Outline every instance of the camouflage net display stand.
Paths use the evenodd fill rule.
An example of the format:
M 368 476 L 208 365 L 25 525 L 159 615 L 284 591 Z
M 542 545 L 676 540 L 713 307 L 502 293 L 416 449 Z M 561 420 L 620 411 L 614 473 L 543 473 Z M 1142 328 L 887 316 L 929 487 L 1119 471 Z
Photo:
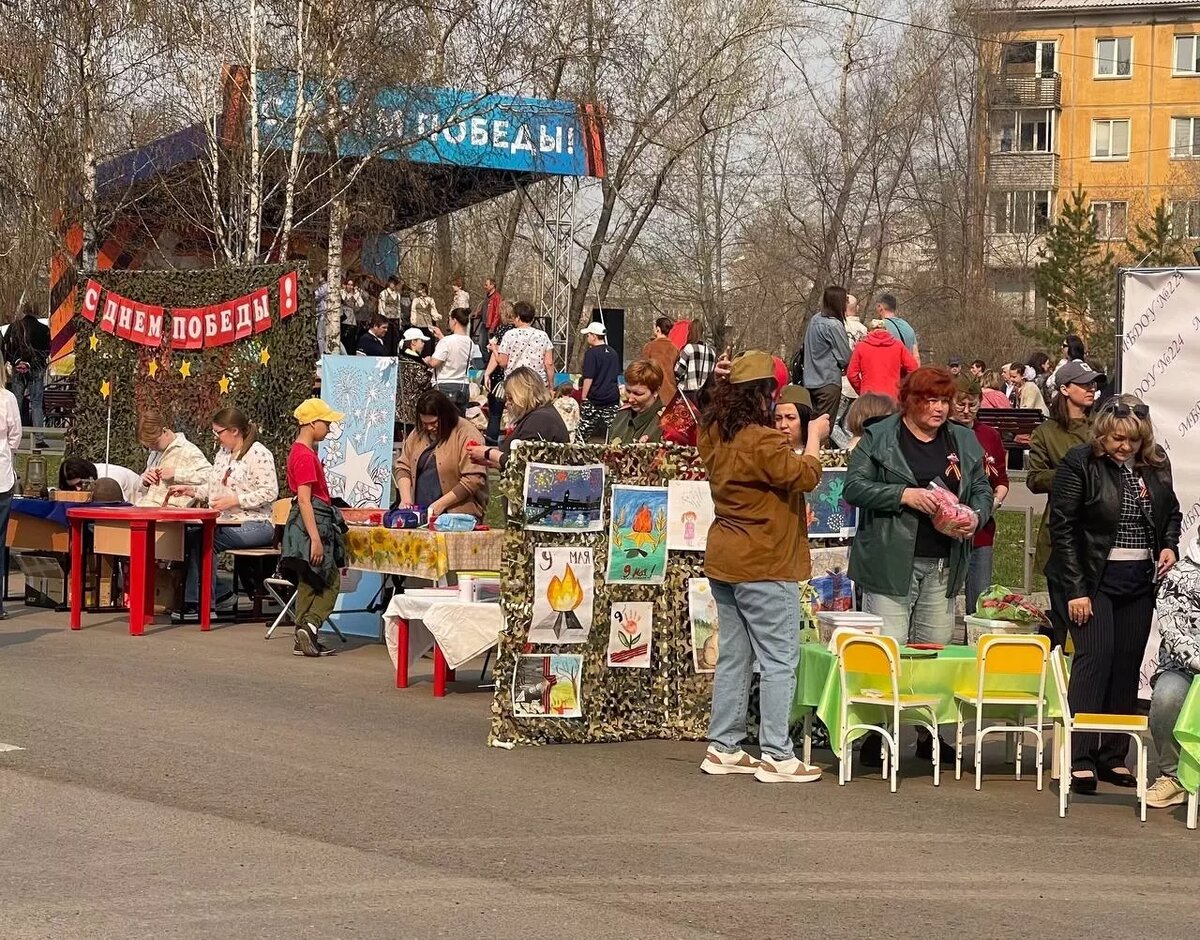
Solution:
M 619 446 L 528 442 L 514 448 L 498 491 L 517 507 L 522 504 L 526 463 L 569 465 L 604 464 L 605 471 L 604 531 L 597 533 L 526 532 L 510 514 L 503 555 L 501 602 L 507 624 L 500 638 L 494 669 L 495 685 L 489 743 L 496 746 L 625 741 L 647 739 L 700 740 L 707 734 L 713 674 L 699 674 L 694 670 L 687 593 L 688 578 L 703 577 L 704 552 L 669 551 L 664 584 L 608 584 L 607 577 L 610 493 L 613 485 L 665 486 L 672 479 L 707 479 L 697 450 L 673 445 L 646 444 Z M 594 561 L 593 624 L 586 643 L 526 646 L 532 619 L 535 549 L 545 547 L 591 547 Z M 582 718 L 513 717 L 512 682 L 519 654 L 582 654 L 581 700 Z M 654 603 L 650 668 L 611 668 L 607 664 L 610 610 L 613 602 L 642 601 Z M 833 453 L 823 461 L 832 466 L 844 465 L 843 455 Z M 756 696 L 752 696 L 752 712 L 756 710 Z

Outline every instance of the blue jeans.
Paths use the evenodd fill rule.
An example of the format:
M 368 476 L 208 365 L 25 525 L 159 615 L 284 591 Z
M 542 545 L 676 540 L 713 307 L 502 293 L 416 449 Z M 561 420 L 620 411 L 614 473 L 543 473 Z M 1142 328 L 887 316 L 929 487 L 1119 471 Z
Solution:
M 1160 776 L 1177 776 L 1180 751 L 1179 744 L 1174 735 L 1174 728 L 1185 699 L 1189 691 L 1193 677 L 1193 673 L 1171 670 L 1162 673 L 1154 683 L 1149 716 L 1149 726 L 1155 745 Z
M 11 374 L 12 391 L 17 400 L 22 414 L 26 412 L 24 400 L 27 393 L 29 398 L 28 414 L 31 427 L 37 429 L 37 442 L 39 446 L 45 444 L 41 431 L 45 426 L 44 403 L 45 371 L 19 373 L 14 370 Z
M 760 748 L 765 755 L 782 760 L 795 756 L 789 732 L 789 717 L 794 694 L 799 650 L 800 615 L 798 583 L 785 581 L 762 581 L 731 584 L 710 578 L 710 586 L 718 610 L 719 642 L 708 737 L 718 751 L 733 752 L 740 748 L 746 737 L 750 685 L 755 659 L 760 664 Z
M 904 596 L 894 596 L 867 592 L 863 594 L 863 611 L 881 616 L 883 620 L 882 634 L 894 637 L 901 645 L 912 643 L 949 644 L 953 633 L 953 597 L 946 597 L 949 584 L 949 564 L 947 559 L 914 557 L 909 593 Z
M 266 547 L 274 542 L 275 527 L 268 521 L 250 521 L 237 526 L 217 526 L 214 538 L 214 556 L 212 568 L 212 601 L 215 605 L 217 575 L 216 556 L 225 551 L 236 549 Z M 202 530 L 198 527 L 188 527 L 185 547 L 186 569 L 184 603 L 188 605 L 199 604 L 199 582 L 201 566 Z
M 994 546 L 973 547 L 970 554 L 965 585 L 966 615 L 975 616 L 978 597 L 990 588 L 992 579 Z

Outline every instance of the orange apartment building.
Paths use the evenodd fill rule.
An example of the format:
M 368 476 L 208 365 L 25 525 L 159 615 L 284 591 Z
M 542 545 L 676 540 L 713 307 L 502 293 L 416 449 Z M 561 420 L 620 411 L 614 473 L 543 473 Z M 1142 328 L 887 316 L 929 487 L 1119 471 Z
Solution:
M 1193 244 L 1200 242 L 1200 2 L 1173 0 L 1011 0 L 1000 17 L 1004 45 L 995 47 L 995 69 L 986 93 L 989 139 L 986 174 L 988 191 L 985 262 L 997 294 L 1028 315 L 1038 310 L 1030 276 L 1044 232 L 1062 203 L 1078 185 L 1085 191 L 1102 235 L 1125 262 L 1122 244 L 1136 222 L 1144 222 L 1161 199 L 1169 206 L 1175 231 Z

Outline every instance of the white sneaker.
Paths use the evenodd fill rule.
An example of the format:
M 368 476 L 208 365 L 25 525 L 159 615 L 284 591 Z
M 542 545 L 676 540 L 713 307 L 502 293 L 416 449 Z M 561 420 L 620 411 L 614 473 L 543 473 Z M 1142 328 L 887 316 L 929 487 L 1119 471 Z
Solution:
M 759 761 L 740 749 L 731 753 L 724 753 L 710 747 L 707 751 L 701 766 L 701 770 L 706 773 L 716 775 L 739 774 L 754 774 L 760 765 Z
M 1188 793 L 1173 776 L 1160 776 L 1148 789 L 1146 795 L 1146 804 L 1151 807 L 1164 808 L 1185 803 L 1188 797 Z
M 761 761 L 755 773 L 756 780 L 769 783 L 804 783 L 817 781 L 820 777 L 822 772 L 818 767 L 805 764 L 795 757 L 786 760 L 764 757 Z

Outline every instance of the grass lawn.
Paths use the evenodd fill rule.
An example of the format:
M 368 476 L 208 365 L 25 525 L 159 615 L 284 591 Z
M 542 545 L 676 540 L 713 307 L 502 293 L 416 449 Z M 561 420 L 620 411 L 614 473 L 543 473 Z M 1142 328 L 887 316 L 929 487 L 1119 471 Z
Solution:
M 993 582 L 1020 591 L 1023 583 L 1025 541 L 1024 514 L 1013 511 L 1006 512 L 1002 511 L 996 515 L 997 525 L 993 566 Z M 1035 570 L 1033 574 L 1031 592 L 1045 592 L 1046 586 L 1044 574 Z M 1040 521 L 1040 514 L 1035 514 L 1033 522 L 1033 540 L 1035 545 Z

